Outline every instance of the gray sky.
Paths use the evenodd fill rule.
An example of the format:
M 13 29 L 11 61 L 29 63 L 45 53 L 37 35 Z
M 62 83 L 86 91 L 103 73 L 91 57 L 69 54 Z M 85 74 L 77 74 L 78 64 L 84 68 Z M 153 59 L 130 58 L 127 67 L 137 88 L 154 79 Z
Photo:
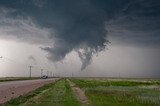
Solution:
M 147 77 L 160 78 L 160 36 L 160 4 L 159 0 L 120 0 L 81 0 L 77 1 L 73 0 L 17 0 L 14 2 L 11 0 L 0 0 L 0 56 L 3 56 L 0 59 L 0 76 L 29 76 L 29 65 L 33 65 L 33 76 L 40 76 L 40 69 L 44 68 L 44 74 L 53 72 L 54 74 L 64 76 L 71 76 L 72 72 L 76 76 L 87 76 L 94 77 L 92 76 L 113 77 Z

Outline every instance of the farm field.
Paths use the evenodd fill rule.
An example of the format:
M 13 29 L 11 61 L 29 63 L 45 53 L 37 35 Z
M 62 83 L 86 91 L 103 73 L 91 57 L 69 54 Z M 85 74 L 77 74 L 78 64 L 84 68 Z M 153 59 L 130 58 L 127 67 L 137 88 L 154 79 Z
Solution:
M 135 80 L 137 81 L 133 80 L 106 80 L 84 79 L 71 79 L 72 83 L 73 82 L 82 89 L 84 90 L 86 95 L 90 101 L 91 106 L 160 106 L 160 81 L 158 80 L 139 80 L 141 81 Z

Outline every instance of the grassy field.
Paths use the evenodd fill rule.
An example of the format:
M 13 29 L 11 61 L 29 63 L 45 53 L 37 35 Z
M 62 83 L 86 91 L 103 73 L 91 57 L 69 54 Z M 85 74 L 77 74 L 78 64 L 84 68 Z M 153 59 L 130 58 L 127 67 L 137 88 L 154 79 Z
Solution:
M 145 81 L 134 81 L 120 80 L 115 81 L 109 80 L 89 80 L 71 79 L 72 83 L 73 82 L 84 90 L 85 90 L 85 93 L 88 97 L 90 101 L 92 106 L 160 106 L 160 82 L 159 80 Z
M 42 87 L 25 96 L 22 96 L 17 98 L 10 101 L 6 104 L 4 105 L 9 106 L 80 106 L 80 104 L 77 100 L 73 93 L 69 84 L 69 82 L 64 79 L 61 80 L 54 84 L 50 84 Z

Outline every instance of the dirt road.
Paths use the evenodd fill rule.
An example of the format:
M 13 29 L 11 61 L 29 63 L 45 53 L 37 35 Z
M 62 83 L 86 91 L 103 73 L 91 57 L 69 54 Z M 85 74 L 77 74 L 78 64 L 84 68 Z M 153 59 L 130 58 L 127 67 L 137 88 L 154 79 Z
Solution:
M 88 98 L 86 96 L 84 91 L 82 90 L 72 82 L 69 80 L 67 81 L 70 83 L 70 87 L 71 86 L 73 91 L 77 98 L 82 104 L 82 106 L 90 106 L 90 104 Z
M 36 89 L 46 84 L 54 82 L 60 78 L 52 78 L 50 79 L 43 79 L 33 80 L 17 81 L 4 82 L 0 82 L 0 104 L 4 103 L 8 101 L 13 98 L 20 96 L 20 95 L 24 95 L 30 92 L 31 91 Z

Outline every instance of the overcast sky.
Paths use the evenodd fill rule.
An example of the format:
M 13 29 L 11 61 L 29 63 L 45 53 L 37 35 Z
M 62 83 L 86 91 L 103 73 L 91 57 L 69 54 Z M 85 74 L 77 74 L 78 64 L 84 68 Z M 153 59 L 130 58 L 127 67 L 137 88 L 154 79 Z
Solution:
M 33 65 L 32 72 L 32 76 L 40 76 L 40 69 L 44 69 L 44 74 L 51 74 L 63 76 L 87 76 L 91 77 L 95 76 L 100 77 L 145 77 L 160 78 L 160 25 L 160 0 L 13 0 L 0 0 L 0 58 L 0 77 L 9 76 L 29 76 L 29 66 Z

